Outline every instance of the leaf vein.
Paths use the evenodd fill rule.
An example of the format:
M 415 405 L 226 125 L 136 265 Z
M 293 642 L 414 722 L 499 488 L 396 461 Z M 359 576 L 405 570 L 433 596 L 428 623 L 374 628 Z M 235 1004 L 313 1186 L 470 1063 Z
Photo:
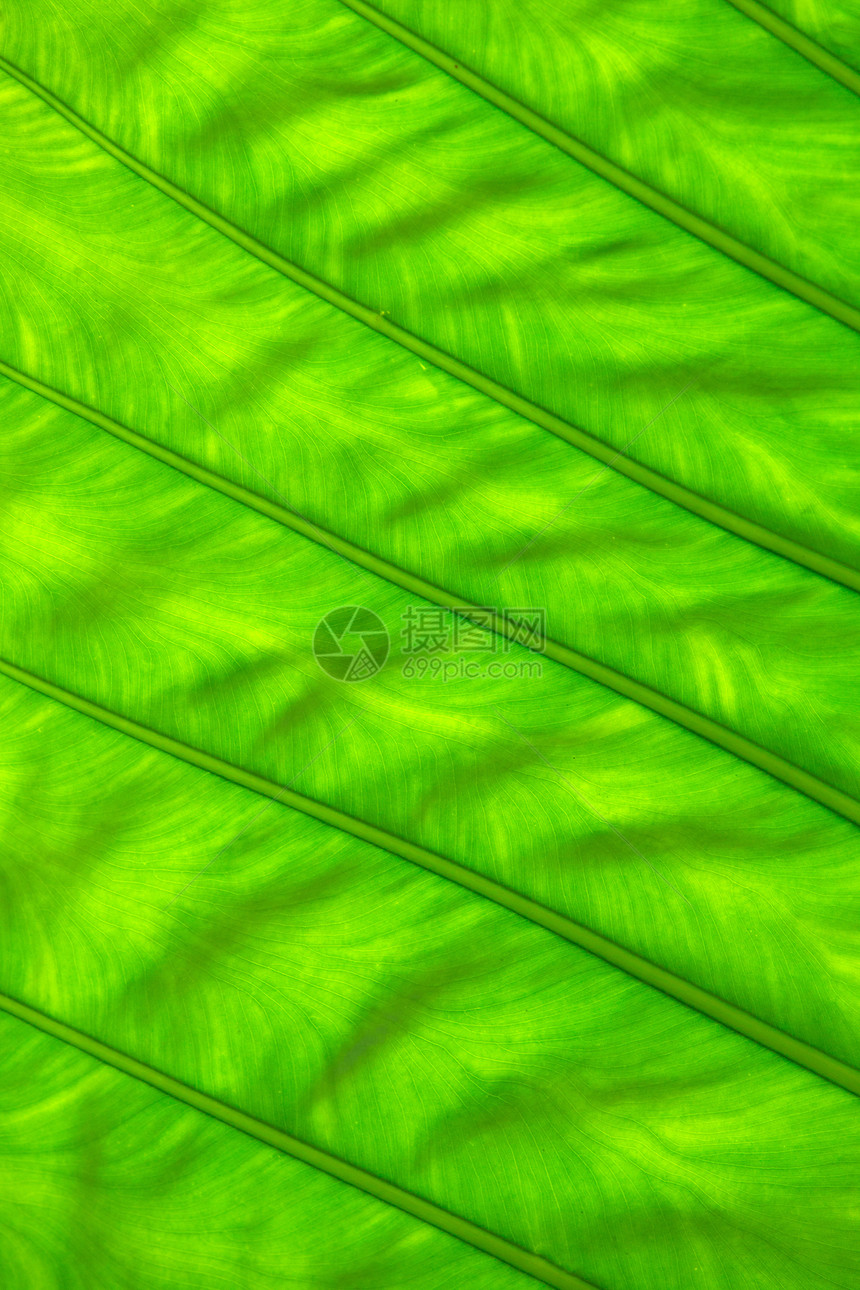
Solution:
M 594 1285 L 504 1238 L 393 1183 L 294 1136 L 136 1059 L 10 996 L 0 993 L 0 1007 L 10 1015 L 183 1103 L 245 1134 L 408 1214 L 558 1290 L 595 1290 Z
M 849 328 L 860 332 L 860 309 L 742 241 L 560 128 L 409 28 L 361 0 L 340 0 L 343 4 L 471 90 L 477 95 L 614 186 L 727 257 Z
M 634 978 L 851 1093 L 860 1095 L 860 1071 L 769 1023 L 558 912 L 466 866 L 369 823 L 147 727 L 0 658 L 0 672 L 12 680 L 140 742 L 315 819 L 452 882 L 600 958 Z
M 805 33 L 781 17 L 758 0 L 727 0 L 739 11 L 803 57 L 827 75 L 860 96 L 860 73 L 818 43 Z
M 337 309 L 472 388 L 646 488 L 703 519 L 851 589 L 860 592 L 860 572 L 733 511 L 619 451 L 596 436 L 535 403 L 404 328 L 397 323 L 277 253 L 122 148 L 22 70 L 0 56 L 0 69 L 24 86 L 132 172 L 270 268 Z M 854 310 L 855 324 L 860 331 L 860 311 Z
M 480 607 L 343 538 L 294 511 L 173 452 L 89 406 L 50 387 L 0 360 L 0 373 L 204 485 L 210 487 L 338 554 L 350 563 L 466 618 Z M 860 826 L 860 801 L 776 753 L 702 713 L 588 655 L 547 637 L 541 652 L 555 662 L 619 694 L 748 763 L 855 824 Z M 488 623 L 484 606 L 478 623 L 509 639 L 517 639 L 517 623 L 496 612 Z

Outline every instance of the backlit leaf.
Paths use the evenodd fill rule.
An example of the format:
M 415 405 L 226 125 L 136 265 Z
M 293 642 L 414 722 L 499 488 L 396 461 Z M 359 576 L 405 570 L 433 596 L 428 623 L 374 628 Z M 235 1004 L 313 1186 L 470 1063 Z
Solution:
M 860 293 L 855 256 L 860 99 L 853 92 L 852 15 L 836 4 L 537 0 L 214 0 L 10 2 L 1 40 L 0 351 L 0 831 L 3 1142 L 1 1283 L 10 1290 L 315 1287 L 657 1290 L 851 1290 L 858 1283 L 858 661 L 860 649 L 857 405 Z

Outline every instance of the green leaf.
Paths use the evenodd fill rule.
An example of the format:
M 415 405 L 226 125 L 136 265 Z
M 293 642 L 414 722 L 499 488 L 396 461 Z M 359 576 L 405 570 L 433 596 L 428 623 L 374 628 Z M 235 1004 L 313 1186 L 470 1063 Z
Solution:
M 813 16 L 745 4 L 425 4 L 414 0 L 132 5 L 13 0 L 0 49 L 2 252 L 0 750 L 0 988 L 6 1105 L 3 1284 L 17 1287 L 515 1287 L 618 1290 L 850 1290 L 857 1282 L 858 719 L 855 696 L 860 637 L 856 440 L 858 281 L 843 245 L 855 233 L 858 115 L 836 6 Z M 415 653 L 414 622 L 438 636 L 438 653 Z M 545 644 L 526 630 L 539 610 L 546 615 Z
M 472 1247 L 332 1179 L 323 1170 L 306 1168 L 286 1156 L 191 1110 L 6 1014 L 0 1020 L 3 1047 L 4 1169 L 0 1186 L 4 1216 L 4 1263 L 6 1284 L 44 1290 L 56 1286 L 126 1285 L 207 1287 L 224 1284 L 278 1284 L 287 1268 L 292 1283 L 371 1290 L 408 1284 L 426 1290 L 468 1284 L 516 1289 L 524 1279 L 510 1269 L 477 1253 Z
M 732 0 L 736 7 L 795 49 L 823 70 L 856 93 L 860 87 L 858 31 L 858 15 L 855 7 L 844 0 L 778 0 L 768 7 L 756 0 Z

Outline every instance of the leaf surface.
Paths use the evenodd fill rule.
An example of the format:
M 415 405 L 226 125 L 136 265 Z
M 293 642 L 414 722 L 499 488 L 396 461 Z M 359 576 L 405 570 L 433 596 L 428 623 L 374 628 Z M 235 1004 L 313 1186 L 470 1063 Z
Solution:
M 0 978 L 13 1124 L 9 1197 L 28 1179 L 7 1260 L 10 1285 L 268 1285 L 287 1264 L 297 1286 L 595 1285 L 606 1290 L 852 1286 L 856 1283 L 858 743 L 857 676 L 856 281 L 841 247 L 857 223 L 851 186 L 860 100 L 809 58 L 731 4 L 568 6 L 338 3 L 103 6 L 9 5 L 2 51 L 2 375 L 0 875 L 4 890 Z M 359 685 L 341 684 L 313 656 L 317 624 L 344 605 L 373 611 L 391 636 L 386 666 Z M 416 669 L 406 627 L 414 614 L 435 615 L 446 641 L 439 667 L 469 661 L 470 673 Z M 547 611 L 544 651 L 514 639 L 528 606 Z M 457 652 L 476 605 L 507 611 Z M 182 1183 L 191 1197 L 182 1228 L 169 1208 Z M 158 1253 L 133 1255 L 153 1229 Z

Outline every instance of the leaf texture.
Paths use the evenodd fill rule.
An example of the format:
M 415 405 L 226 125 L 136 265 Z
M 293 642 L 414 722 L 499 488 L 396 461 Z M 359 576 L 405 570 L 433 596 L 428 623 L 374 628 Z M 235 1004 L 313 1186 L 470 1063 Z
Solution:
M 856 73 L 860 60 L 860 37 L 856 9 L 842 0 L 822 4 L 817 0 L 779 0 L 768 7 L 755 0 L 743 0 L 735 5 L 740 9 L 855 92 L 860 88 L 860 76 Z
M 857 333 L 856 160 L 860 101 L 817 49 L 850 68 L 850 22 L 836 5 L 631 4 L 424 4 L 420 0 L 117 4 L 9 3 L 0 47 L 2 312 L 0 483 L 0 879 L 3 885 L 0 985 L 6 1105 L 3 1285 L 26 1287 L 511 1287 L 543 1281 L 562 1290 L 849 1289 L 857 1283 L 858 711 Z M 310 644 L 329 611 L 358 604 L 378 615 L 392 637 L 386 666 L 358 685 L 323 671 Z M 434 613 L 448 638 L 488 605 L 498 610 L 469 652 L 470 674 L 414 670 L 403 624 Z M 524 606 L 545 608 L 548 640 L 538 654 L 517 639 Z
M 3 1049 L 4 1165 L 2 1188 L 4 1211 L 18 1221 L 4 1223 L 4 1283 L 17 1287 L 91 1287 L 95 1282 L 121 1287 L 140 1285 L 143 1267 L 147 1287 L 269 1286 L 283 1282 L 285 1267 L 290 1283 L 365 1290 L 408 1284 L 431 1290 L 468 1284 L 515 1289 L 534 1282 L 475 1252 L 473 1248 L 329 1178 L 185 1108 L 6 1014 L 0 1017 Z M 331 1211 L 339 1215 L 338 1231 L 331 1230 Z

